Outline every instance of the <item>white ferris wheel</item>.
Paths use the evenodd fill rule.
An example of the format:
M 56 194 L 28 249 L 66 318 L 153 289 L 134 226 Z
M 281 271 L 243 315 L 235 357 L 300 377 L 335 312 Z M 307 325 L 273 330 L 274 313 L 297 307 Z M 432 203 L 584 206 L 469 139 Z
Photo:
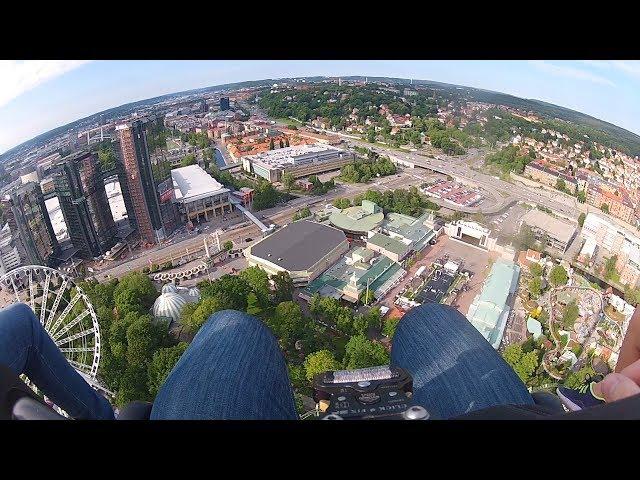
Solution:
M 0 277 L 0 307 L 5 307 L 13 303 L 20 302 L 29 305 L 42 325 L 69 362 L 93 387 L 103 390 L 96 377 L 100 359 L 100 330 L 96 314 L 90 300 L 69 276 L 60 271 L 47 267 L 36 265 L 20 266 Z

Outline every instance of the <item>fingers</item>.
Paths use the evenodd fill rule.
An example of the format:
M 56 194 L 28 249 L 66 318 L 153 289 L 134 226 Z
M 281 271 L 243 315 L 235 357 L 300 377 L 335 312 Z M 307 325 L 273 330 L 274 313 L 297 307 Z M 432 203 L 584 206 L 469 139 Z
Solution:
M 613 373 L 606 376 L 598 385 L 601 392 L 607 403 L 623 399 L 640 393 L 640 386 L 628 377 L 618 373 Z
M 640 385 L 640 358 L 620 371 L 619 373 L 634 381 L 635 383 Z

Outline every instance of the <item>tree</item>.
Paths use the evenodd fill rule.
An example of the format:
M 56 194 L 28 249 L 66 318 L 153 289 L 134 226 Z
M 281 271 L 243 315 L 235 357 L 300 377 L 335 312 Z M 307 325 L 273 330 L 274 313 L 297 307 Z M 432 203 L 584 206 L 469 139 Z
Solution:
M 249 267 L 242 271 L 239 276 L 249 285 L 255 295 L 256 295 L 259 302 L 262 307 L 267 307 L 269 302 L 269 297 L 271 292 L 269 278 L 267 272 L 258 266 L 252 266 L 254 267 Z
M 290 191 L 295 185 L 296 180 L 293 174 L 289 172 L 285 172 L 282 176 L 282 182 L 284 186 L 287 191 Z
M 375 343 L 369 340 L 363 335 L 355 335 L 350 338 L 345 349 L 345 356 L 343 362 L 344 369 L 355 369 L 375 366 L 384 365 L 389 363 L 389 357 L 388 353 L 384 347 L 378 343 Z
M 233 242 L 230 240 L 228 240 L 224 242 L 222 246 L 224 247 L 222 248 L 228 251 L 231 251 L 233 248 Z
M 150 361 L 154 351 L 158 348 L 162 340 L 162 335 L 159 327 L 152 324 L 152 319 L 148 314 L 140 317 L 127 328 L 126 335 L 127 345 L 126 358 L 129 364 L 144 367 Z
M 158 293 L 149 277 L 143 273 L 134 272 L 128 274 L 121 278 L 114 290 L 113 298 L 119 315 L 122 317 L 131 312 L 135 312 L 142 314 L 148 311 L 157 297 Z
M 388 338 L 392 338 L 395 333 L 398 324 L 400 320 L 400 318 L 395 318 L 392 317 L 385 319 L 382 333 Z
M 195 154 L 189 154 L 184 157 L 180 162 L 180 166 L 183 167 L 194 165 L 197 163 L 196 159 Z
M 293 295 L 294 287 L 293 280 L 287 271 L 282 271 L 270 277 L 274 285 L 274 303 L 278 304 L 284 302 L 293 300 Z
M 246 312 L 251 315 L 255 316 L 259 316 L 263 310 L 260 306 L 258 298 L 254 292 L 251 292 L 247 299 L 247 308 Z
M 586 218 L 586 217 L 585 213 L 580 213 L 579 217 L 578 218 L 578 223 L 580 227 L 582 227 Z
M 608 214 L 609 212 L 609 208 L 608 204 L 604 203 L 602 203 L 600 208 L 603 212 Z
M 335 358 L 332 352 L 325 350 L 321 350 L 310 354 L 304 359 L 304 367 L 307 380 L 312 381 L 315 376 L 326 371 L 332 371 L 340 369 L 340 364 Z
M 118 407 L 123 407 L 129 403 L 136 400 L 143 401 L 149 401 L 153 398 L 149 395 L 147 369 L 143 366 L 129 365 L 124 372 L 120 381 L 116 395 L 115 402 Z
M 565 269 L 560 265 L 555 265 L 551 270 L 549 275 L 549 279 L 551 283 L 555 286 L 565 285 L 568 280 L 568 275 Z
M 201 294 L 203 298 L 216 296 L 220 302 L 226 305 L 226 308 L 242 311 L 246 310 L 247 295 L 252 291 L 252 288 L 245 278 L 239 275 L 232 275 L 226 274 L 214 281 L 210 281 L 206 280 L 198 284 Z
M 543 272 L 543 269 L 541 265 L 537 263 L 531 263 L 529 266 L 529 271 L 534 277 L 537 276 L 542 276 Z
M 578 191 L 576 196 L 579 203 L 585 203 L 586 201 L 586 194 L 584 190 L 579 190 L 581 191 Z
M 172 347 L 162 348 L 155 352 L 148 366 L 148 386 L 149 392 L 152 397 L 156 396 L 159 390 L 188 346 L 187 342 L 182 342 Z
M 349 199 L 345 198 L 338 198 L 333 201 L 333 206 L 342 210 L 343 209 L 351 207 L 351 202 Z
M 275 206 L 280 199 L 280 194 L 269 181 L 260 181 L 256 187 L 254 192 L 253 207 L 256 210 L 261 210 Z
M 523 223 L 517 236 L 516 237 L 516 247 L 522 250 L 531 249 L 535 248 L 536 240 L 533 231 L 529 225 Z
M 519 344 L 513 344 L 506 347 L 502 355 L 504 359 L 514 370 L 518 376 L 525 384 L 530 381 L 539 364 L 538 350 L 533 350 L 526 353 L 523 350 L 522 346 Z
M 617 259 L 617 255 L 612 255 L 606 259 L 603 270 L 605 280 L 611 280 L 618 276 L 618 273 L 616 267 Z
M 275 139 L 271 138 L 269 144 L 269 150 L 274 150 L 275 146 L 274 144 L 274 140 Z
M 563 312 L 562 319 L 565 330 L 569 330 L 573 329 L 574 324 L 576 320 L 579 316 L 579 309 L 575 300 L 569 303 L 564 307 Z
M 218 311 L 228 309 L 233 309 L 238 310 L 238 308 L 233 308 L 231 300 L 226 297 L 224 293 L 218 293 L 212 296 L 203 297 L 197 304 L 187 304 L 183 309 L 181 315 L 181 323 L 188 333 L 195 334 L 209 318 L 212 314 Z M 246 304 L 241 310 L 246 310 Z
M 539 297 L 542 291 L 542 284 L 541 277 L 536 276 L 531 279 L 528 286 L 530 292 L 534 298 L 535 298 Z
M 563 383 L 565 387 L 572 389 L 576 389 L 583 385 L 588 377 L 595 375 L 595 372 L 590 364 L 588 364 L 583 367 L 577 372 L 570 372 L 565 379 Z
M 295 341 L 300 340 L 303 336 L 306 322 L 302 314 L 300 306 L 296 303 L 291 301 L 287 301 L 278 304 L 275 310 L 274 315 L 267 320 L 267 323 L 274 333 L 279 339 L 282 345 L 285 349 L 289 349 L 294 345 Z

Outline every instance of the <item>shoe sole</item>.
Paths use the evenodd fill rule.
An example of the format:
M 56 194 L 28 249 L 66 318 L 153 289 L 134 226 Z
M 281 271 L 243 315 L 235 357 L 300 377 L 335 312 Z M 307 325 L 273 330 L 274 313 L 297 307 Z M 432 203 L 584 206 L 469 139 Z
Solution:
M 571 411 L 578 411 L 582 409 L 582 408 L 573 402 L 567 397 L 562 394 L 559 388 L 556 391 L 556 393 L 561 400 L 564 405 Z

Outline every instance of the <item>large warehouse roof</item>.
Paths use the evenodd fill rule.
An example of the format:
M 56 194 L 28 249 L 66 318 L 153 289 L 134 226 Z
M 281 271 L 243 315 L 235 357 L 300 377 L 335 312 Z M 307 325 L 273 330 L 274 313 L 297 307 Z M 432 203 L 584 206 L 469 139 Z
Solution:
M 570 241 L 574 234 L 576 229 L 575 225 L 558 219 L 546 213 L 536 209 L 532 209 L 523 216 L 522 221 L 531 227 L 535 227 L 546 231 L 555 239 L 564 243 L 566 243 Z
M 191 165 L 186 167 L 176 168 L 171 171 L 175 196 L 176 200 L 180 202 L 189 202 L 211 196 L 217 194 L 228 192 L 229 190 L 225 188 L 198 165 Z
M 276 265 L 289 271 L 303 271 L 310 268 L 346 240 L 345 234 L 340 230 L 333 227 L 306 220 L 298 220 L 276 231 L 251 247 L 251 254 Z

